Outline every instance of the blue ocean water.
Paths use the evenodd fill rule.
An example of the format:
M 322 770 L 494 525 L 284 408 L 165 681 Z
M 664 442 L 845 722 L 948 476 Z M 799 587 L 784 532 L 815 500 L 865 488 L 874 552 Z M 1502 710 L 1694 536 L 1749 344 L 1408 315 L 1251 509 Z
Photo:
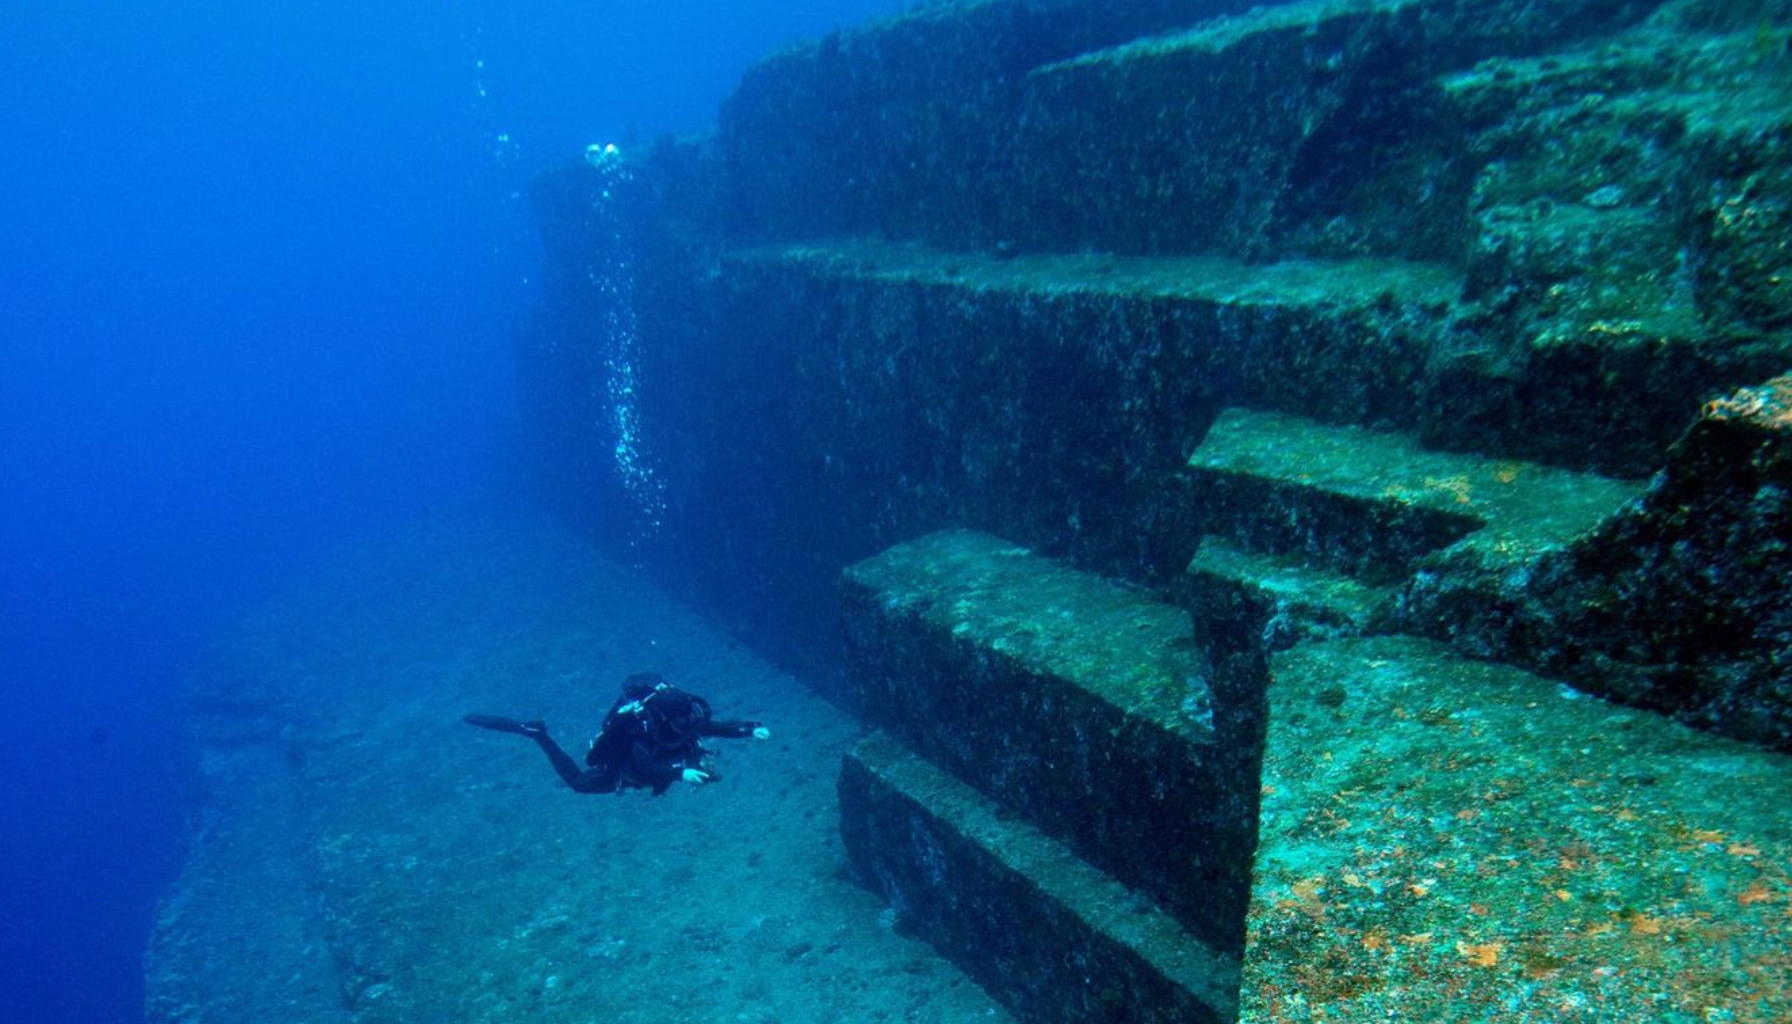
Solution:
M 126 1021 L 141 1018 L 140 952 L 159 890 L 178 867 L 184 802 L 178 688 L 212 631 L 277 582 L 348 539 L 503 485 L 511 427 L 510 336 L 529 311 L 538 259 L 524 187 L 533 174 L 575 158 L 587 143 L 700 129 L 746 64 L 784 42 L 905 5 L 897 0 L 447 2 L 11 1 L 0 15 L 7 50 L 0 102 L 7 152 L 0 164 L 0 833 L 0 1021 Z

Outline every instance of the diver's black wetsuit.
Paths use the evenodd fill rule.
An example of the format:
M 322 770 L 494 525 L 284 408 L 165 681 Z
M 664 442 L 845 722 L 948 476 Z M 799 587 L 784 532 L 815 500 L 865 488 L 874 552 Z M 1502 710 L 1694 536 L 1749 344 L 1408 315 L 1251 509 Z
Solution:
M 557 773 L 568 786 L 579 793 L 608 793 L 630 788 L 646 788 L 660 796 L 689 769 L 702 772 L 705 781 L 716 779 L 715 773 L 702 765 L 705 752 L 699 741 L 704 737 L 749 738 L 761 727 L 758 721 L 713 722 L 708 701 L 667 684 L 658 674 L 630 675 L 586 756 L 583 768 L 547 734 L 544 724 L 476 715 L 466 716 L 471 724 L 531 736 L 546 754 Z

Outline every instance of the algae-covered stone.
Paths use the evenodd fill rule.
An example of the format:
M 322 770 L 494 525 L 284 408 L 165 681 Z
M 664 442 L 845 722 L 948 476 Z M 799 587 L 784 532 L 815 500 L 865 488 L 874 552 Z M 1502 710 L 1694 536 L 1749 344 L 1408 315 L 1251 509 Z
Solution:
M 1200 608 L 1228 600 L 1225 589 L 1240 588 L 1244 599 L 1262 608 L 1261 640 L 1273 649 L 1283 649 L 1299 642 L 1385 630 L 1391 624 L 1397 588 L 1373 584 L 1319 567 L 1302 555 L 1270 554 L 1247 550 L 1218 535 L 1205 536 L 1189 568 L 1193 602 Z
M 1582 687 L 1673 714 L 1706 728 L 1781 749 L 1792 749 L 1792 608 L 1786 582 L 1792 579 L 1792 378 L 1782 377 L 1713 402 L 1671 451 L 1668 464 L 1636 505 L 1540 567 L 1501 615 L 1461 626 L 1517 657 L 1571 675 Z
M 727 222 L 734 231 L 754 237 L 793 238 L 870 233 L 969 247 L 989 247 L 1004 237 L 995 214 L 1013 158 L 1012 125 L 1020 83 L 1029 70 L 1045 63 L 1250 6 L 1250 0 L 946 0 L 793 47 L 751 68 L 721 111 L 714 148 L 729 185 Z
M 1765 6 L 1746 30 L 1711 35 L 1712 21 L 1671 3 L 1659 16 L 1617 37 L 1536 56 L 1495 59 L 1442 79 L 1444 95 L 1463 123 L 1463 150 L 1479 168 L 1469 199 L 1468 292 L 1457 348 L 1437 365 L 1426 435 L 1444 446 L 1491 448 L 1555 463 L 1631 475 L 1650 473 L 1705 400 L 1781 369 L 1792 354 L 1783 332 L 1788 260 L 1781 196 L 1792 172 L 1792 62 Z
M 1305 645 L 1275 658 L 1263 776 L 1263 812 L 1241 1001 L 1243 1022 L 1555 1020 L 1772 1021 L 1792 1015 L 1792 970 L 1785 959 L 1788 864 L 1792 864 L 1792 760 L 1588 697 L 1511 668 L 1461 660 L 1440 645 L 1400 637 Z
M 1436 76 L 1498 52 L 1528 52 L 1633 20 L 1655 5 L 1644 2 L 1515 5 L 1498 0 L 1316 0 L 1276 5 L 1039 68 L 1027 78 L 1014 201 L 1031 216 L 1014 218 L 1037 246 L 1073 245 L 1142 252 L 1214 250 L 1258 256 L 1283 251 L 1397 255 L 1431 260 L 1459 252 L 1460 212 L 1474 166 L 1461 160 L 1456 121 L 1437 87 Z
M 1163 586 L 1178 583 L 1196 541 L 1183 474 L 1188 449 L 1217 411 L 1221 393 L 1342 421 L 1412 419 L 1412 394 L 1460 280 L 1447 268 L 1385 260 L 1293 261 L 1264 268 L 1211 257 L 1126 258 L 1087 254 L 993 256 L 869 242 L 770 246 L 729 253 L 680 294 L 670 286 L 641 311 L 641 431 L 671 501 L 656 542 L 632 545 L 628 557 L 667 567 L 681 594 L 734 623 L 751 639 L 825 679 L 834 673 L 835 580 L 840 568 L 901 539 L 952 523 L 994 529 L 1022 544 L 1045 545 L 1084 568 Z M 605 481 L 602 436 L 566 412 L 563 443 Z M 579 361 L 549 342 L 539 350 L 568 366 L 568 409 L 588 411 L 592 399 L 575 393 Z
M 1641 484 L 1513 460 L 1499 460 L 1427 449 L 1409 434 L 1324 424 L 1303 417 L 1235 408 L 1225 411 L 1190 459 L 1195 499 L 1204 531 L 1228 536 L 1259 552 L 1299 552 L 1318 564 L 1372 581 L 1391 582 L 1412 573 L 1427 556 L 1443 555 L 1463 566 L 1504 573 L 1585 533 L 1639 492 Z
M 1072 852 L 911 753 L 887 736 L 874 735 L 845 756 L 839 783 L 842 837 L 856 875 L 889 903 L 900 925 L 928 940 L 1025 1020 L 1035 1022 L 1138 1024 L 1226 1024 L 1236 1017 L 1237 958 L 1215 953 L 1161 911 L 1146 904 L 1123 885 L 1079 860 Z
M 1707 247 L 1708 258 L 1702 270 L 1701 293 L 1705 306 L 1748 325 L 1767 330 L 1792 329 L 1792 154 L 1780 153 L 1766 171 L 1757 171 L 1729 184 L 1712 206 Z M 1792 124 L 1787 124 L 1778 141 L 1781 148 L 1792 148 Z
M 1254 741 L 1238 709 L 1254 707 L 1264 680 L 1228 671 L 1220 674 L 1196 646 L 1188 613 L 985 535 L 956 530 L 920 538 L 847 569 L 842 584 L 851 681 L 865 715 L 929 759 L 1071 845 L 1080 855 L 1152 897 L 1219 952 L 1237 953 L 1254 820 Z

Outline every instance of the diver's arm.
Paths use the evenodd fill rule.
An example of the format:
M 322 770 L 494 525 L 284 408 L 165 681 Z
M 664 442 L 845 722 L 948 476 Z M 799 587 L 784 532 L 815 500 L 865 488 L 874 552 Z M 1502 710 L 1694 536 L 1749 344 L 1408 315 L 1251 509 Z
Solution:
M 704 737 L 727 738 L 745 738 L 754 737 L 764 728 L 760 722 L 751 720 L 720 722 L 712 721 L 705 724 L 700 731 L 700 735 Z
M 655 795 L 663 794 L 673 783 L 684 779 L 698 783 L 708 780 L 706 774 L 703 778 L 692 780 L 688 779 L 686 768 L 680 764 L 668 763 L 655 757 L 644 744 L 637 742 L 631 747 L 630 774 L 633 780 L 650 788 Z

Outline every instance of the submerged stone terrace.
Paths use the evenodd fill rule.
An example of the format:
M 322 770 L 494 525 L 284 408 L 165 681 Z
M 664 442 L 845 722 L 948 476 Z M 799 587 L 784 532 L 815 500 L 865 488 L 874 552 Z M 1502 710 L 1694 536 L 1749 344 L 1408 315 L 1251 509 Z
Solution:
M 1712 765 L 1748 762 L 1762 793 L 1783 785 L 1792 736 L 1792 631 L 1780 613 L 1791 482 L 1763 383 L 1792 367 L 1783 194 L 1792 180 L 1792 4 L 1743 11 L 1715 0 L 1318 0 L 1274 5 L 1029 3 L 942 3 L 776 55 L 750 74 L 710 137 L 663 144 L 640 156 L 635 210 L 647 437 L 674 502 L 659 540 L 633 549 L 672 586 L 885 730 L 843 774 L 843 822 L 863 881 L 899 907 L 939 888 L 912 923 L 1024 1015 L 1147 1013 L 966 928 L 965 907 L 1053 920 L 1048 889 L 959 831 L 927 785 L 898 785 L 936 770 L 1174 917 L 1208 951 L 1241 955 L 1244 1019 L 1581 1014 L 1776 1014 L 1777 881 L 1755 871 L 1783 841 L 1785 812 L 1711 804 Z M 583 363 L 605 300 L 580 280 L 576 237 L 555 262 L 567 272 L 524 356 L 543 383 L 533 406 L 573 513 L 601 530 L 625 520 L 602 484 L 603 441 L 553 426 L 588 418 Z M 1141 811 L 1119 784 L 1070 785 L 1079 770 L 1121 766 L 1154 710 L 1179 709 L 1197 691 L 1210 740 L 1161 748 L 1168 779 L 1204 777 L 1212 793 Z M 1667 821 L 1742 839 L 1699 864 L 1641 838 Z M 589 183 L 571 170 L 537 187 L 544 224 L 576 225 Z M 1127 637 L 1102 610 L 1114 589 L 1189 620 Z M 1144 819 L 1164 824 L 1159 855 L 1198 863 L 1202 886 L 1128 858 Z M 1188 829 L 1223 809 L 1250 824 L 1207 846 Z M 1149 667 L 1117 698 L 1101 682 L 1108 663 Z M 1586 889 L 1549 874 L 1563 857 L 1578 864 Z M 1700 872 L 1705 891 L 1674 890 L 1681 869 Z M 1215 901 L 1256 866 L 1257 885 Z
M 1792 713 L 1787 417 L 1792 160 L 1792 4 L 1680 0 L 1372 0 L 1281 4 L 980 0 L 939 4 L 777 54 L 749 74 L 710 136 L 647 147 L 606 197 L 583 165 L 544 177 L 533 190 L 549 251 L 543 310 L 518 342 L 528 447 L 561 510 L 712 617 L 886 730 L 843 761 L 840 824 L 860 880 L 1010 1009 L 1028 1019 L 1231 1018 L 1231 964 L 1242 1019 L 1786 1019 L 1786 784 Z M 318 855 L 347 919 L 402 926 L 352 930 L 335 977 L 352 1016 L 458 1003 L 403 966 L 427 947 L 425 902 L 385 869 L 393 842 L 338 828 Z M 613 471 L 614 323 L 638 324 L 630 371 L 640 461 L 669 499 L 656 523 L 643 523 Z M 570 1011 L 563 994 L 599 991 L 582 969 L 563 987 L 481 995 L 480 1012 Z M 733 937 L 773 961 L 777 931 L 742 928 Z M 564 906 L 599 916 L 605 904 L 574 880 Z M 533 952 L 565 910 L 507 940 Z M 229 832 L 201 833 L 219 864 L 234 860 Z M 1111 978 L 1062 969 L 1080 956 L 1114 966 Z M 351 736 L 319 763 L 360 766 Z M 302 876 L 303 857 L 270 863 L 270 876 Z

